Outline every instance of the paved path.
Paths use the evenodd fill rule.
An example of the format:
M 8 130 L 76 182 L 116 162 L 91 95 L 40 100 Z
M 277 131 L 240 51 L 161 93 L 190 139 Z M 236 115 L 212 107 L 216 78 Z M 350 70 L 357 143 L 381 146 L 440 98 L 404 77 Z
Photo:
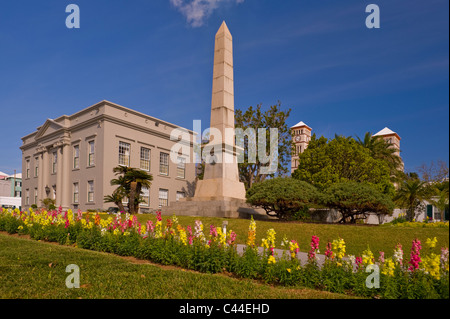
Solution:
M 302 252 L 298 252 L 297 255 L 298 259 L 299 259 L 302 266 L 306 264 L 308 259 L 308 253 Z M 282 258 L 283 254 L 284 251 L 289 257 L 290 255 L 290 250 L 275 249 L 274 252 L 275 257 L 278 259 Z M 315 254 L 318 259 L 318 264 L 321 265 L 324 263 L 325 259 L 325 255 L 321 254 Z M 246 245 L 241 244 L 237 244 L 237 252 L 242 255 L 244 252 Z M 258 251 L 261 255 L 264 251 L 263 247 L 258 247 Z

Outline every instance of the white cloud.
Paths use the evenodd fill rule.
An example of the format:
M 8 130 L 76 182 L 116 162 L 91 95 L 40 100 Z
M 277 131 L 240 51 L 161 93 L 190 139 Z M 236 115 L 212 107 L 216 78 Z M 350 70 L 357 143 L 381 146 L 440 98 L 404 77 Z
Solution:
M 187 22 L 193 27 L 198 27 L 203 25 L 206 18 L 210 16 L 213 11 L 218 8 L 221 3 L 230 2 L 241 3 L 245 0 L 170 0 L 171 4 L 186 17 Z

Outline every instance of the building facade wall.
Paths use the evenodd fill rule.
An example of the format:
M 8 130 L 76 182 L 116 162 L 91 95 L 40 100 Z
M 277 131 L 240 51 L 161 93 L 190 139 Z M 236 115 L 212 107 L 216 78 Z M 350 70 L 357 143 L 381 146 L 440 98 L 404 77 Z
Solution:
M 119 165 L 119 141 L 130 144 L 129 166 L 140 168 L 141 146 L 150 150 L 150 172 L 154 177 L 150 191 L 150 205 L 144 205 L 143 209 L 158 209 L 159 189 L 168 190 L 168 202 L 176 200 L 177 193 L 189 188 L 195 179 L 195 167 L 193 163 L 186 163 L 184 179 L 176 177 L 177 163 L 169 160 L 169 172 L 167 176 L 159 174 L 160 152 L 170 154 L 172 146 L 177 142 L 170 140 L 170 134 L 177 126 L 107 101 L 103 101 L 69 116 L 62 116 L 54 120 L 48 120 L 33 133 L 22 138 L 22 162 L 23 176 L 22 207 L 27 210 L 33 203 L 41 207 L 43 198 L 52 198 L 56 200 L 56 207 L 60 206 L 64 209 L 99 209 L 103 210 L 116 205 L 103 202 L 104 195 L 111 195 L 115 187 L 109 184 L 114 177 L 113 168 Z M 192 156 L 192 144 L 187 143 L 188 149 L 183 156 Z M 93 182 L 93 195 L 88 191 Z M 189 133 L 189 141 L 193 133 Z M 186 190 L 185 195 L 191 195 Z M 54 164 L 55 154 L 57 159 Z

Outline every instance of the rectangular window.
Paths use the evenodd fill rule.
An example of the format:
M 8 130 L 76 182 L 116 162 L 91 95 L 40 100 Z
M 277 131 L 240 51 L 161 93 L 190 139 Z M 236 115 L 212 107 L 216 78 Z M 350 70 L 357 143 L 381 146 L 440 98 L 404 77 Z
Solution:
M 78 183 L 73 183 L 73 203 L 79 203 L 79 183 L 77 182 Z
M 38 202 L 38 190 L 36 187 L 34 190 L 34 204 L 36 204 L 37 206 Z
M 73 148 L 73 169 L 77 169 L 79 168 L 79 164 L 80 152 L 79 145 L 75 145 Z
M 185 198 L 185 194 L 186 193 L 182 192 L 177 191 L 176 196 L 176 201 L 178 201 L 182 198 Z
M 165 175 L 168 176 L 169 174 L 169 154 L 165 153 L 160 153 L 160 169 L 159 171 L 161 175 Z
M 185 165 L 186 159 L 182 157 L 178 157 L 177 160 L 177 178 L 181 178 L 184 179 L 185 177 Z
M 150 149 L 142 147 L 141 146 L 140 157 L 140 167 L 141 169 L 146 171 L 150 171 Z
M 143 206 L 148 207 L 150 203 L 150 199 L 149 195 L 150 193 L 149 188 L 145 187 L 143 187 L 141 191 L 142 191 L 142 198 L 143 202 L 140 204 Z
M 39 171 L 39 159 L 37 156 L 35 159 L 35 172 L 34 176 L 37 177 L 38 177 Z
M 52 155 L 52 173 L 56 173 L 57 171 L 57 161 L 58 159 L 57 152 L 53 152 Z
M 168 206 L 168 190 L 166 189 L 159 189 L 159 208 L 160 208 L 164 206 Z
M 30 160 L 26 160 L 26 178 L 29 178 L 30 176 Z
M 26 192 L 26 202 L 25 200 L 26 205 L 29 205 L 29 201 L 30 203 L 29 198 L 30 194 L 29 193 L 29 189 L 27 189 Z
M 90 180 L 92 181 L 88 181 L 88 198 L 87 196 L 88 202 L 94 202 L 94 181 Z
M 128 166 L 130 166 L 130 155 L 131 145 L 127 143 L 123 142 L 119 142 L 119 165 Z
M 88 166 L 92 166 L 96 163 L 94 163 L 95 145 L 94 141 L 89 141 L 88 144 Z

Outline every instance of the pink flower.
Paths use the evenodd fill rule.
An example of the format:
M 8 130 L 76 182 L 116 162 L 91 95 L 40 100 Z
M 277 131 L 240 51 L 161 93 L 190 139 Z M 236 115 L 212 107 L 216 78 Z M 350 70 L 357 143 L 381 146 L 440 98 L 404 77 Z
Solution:
M 385 253 L 383 251 L 379 251 L 380 257 L 379 256 L 379 261 L 380 263 L 384 263 L 385 261 Z
M 192 245 L 193 243 L 193 238 L 194 238 L 192 233 L 192 229 L 190 225 L 187 226 L 187 230 L 189 245 Z
M 162 211 L 157 211 L 156 213 L 156 217 L 157 221 L 162 221 L 161 212 Z
M 413 271 L 419 269 L 419 263 L 421 262 L 420 253 L 421 248 L 421 243 L 418 239 L 414 239 L 412 245 L 410 259 L 409 263 L 410 265 L 408 269 L 408 270 Z
M 332 249 L 332 245 L 331 242 L 328 242 L 326 247 L 325 256 L 328 258 L 332 259 L 334 258 Z
M 230 246 L 234 244 L 235 241 L 237 236 L 235 232 L 233 231 L 231 231 L 228 241 L 227 242 L 229 246 L 230 244 Z
M 213 224 L 211 224 L 210 227 L 210 235 L 214 237 L 217 237 L 218 235 L 217 230 Z
M 147 223 L 147 229 L 149 233 L 153 233 L 154 231 L 154 225 L 152 221 L 150 220 L 148 220 Z
M 313 235 L 312 238 L 310 245 L 311 248 L 309 252 L 308 251 L 308 256 L 309 260 L 314 260 L 316 256 L 316 252 L 318 251 L 319 247 L 319 237 Z
M 82 211 L 79 209 L 78 208 L 77 215 L 77 221 L 81 220 L 82 218 Z
M 356 257 L 355 259 L 355 263 L 357 267 L 358 270 L 360 268 L 360 264 L 361 265 L 363 264 L 363 260 L 362 257 Z

